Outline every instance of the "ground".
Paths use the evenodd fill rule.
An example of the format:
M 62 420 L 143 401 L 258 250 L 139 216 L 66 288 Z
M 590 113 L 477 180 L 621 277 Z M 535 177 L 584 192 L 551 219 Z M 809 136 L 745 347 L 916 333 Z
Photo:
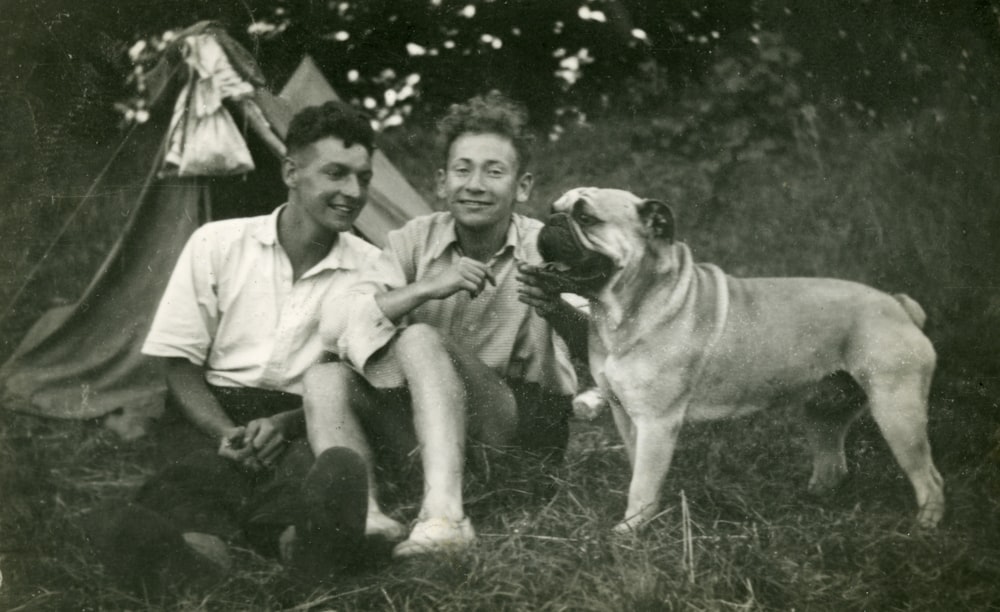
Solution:
M 475 477 L 469 486 L 469 512 L 481 533 L 478 546 L 466 554 L 396 563 L 384 556 L 351 573 L 303 584 L 276 562 L 244 550 L 235 551 L 236 567 L 228 579 L 213 585 L 183 585 L 165 595 L 138 595 L 117 589 L 94 559 L 77 525 L 81 516 L 100 503 L 125 499 L 155 467 L 157 437 L 125 444 L 95 423 L 51 421 L 0 411 L 0 485 L 3 491 L 0 608 L 11 610 L 88 609 L 418 609 L 453 610 L 484 609 L 822 609 L 990 609 L 1000 598 L 1000 532 L 997 525 L 1000 485 L 992 436 L 999 423 L 987 384 L 946 379 L 936 384 L 930 431 L 937 461 L 947 484 L 949 513 L 938 531 L 922 532 L 915 527 L 913 494 L 870 418 L 864 417 L 852 430 L 847 442 L 851 477 L 831 498 L 814 499 L 804 491 L 810 471 L 801 428 L 792 410 L 686 427 L 666 488 L 663 513 L 638 537 L 612 537 L 610 528 L 623 512 L 628 479 L 627 461 L 606 414 L 591 422 L 575 422 L 567 463 L 551 474 L 518 462 Z M 399 490 L 389 492 L 395 514 L 412 519 L 416 500 Z

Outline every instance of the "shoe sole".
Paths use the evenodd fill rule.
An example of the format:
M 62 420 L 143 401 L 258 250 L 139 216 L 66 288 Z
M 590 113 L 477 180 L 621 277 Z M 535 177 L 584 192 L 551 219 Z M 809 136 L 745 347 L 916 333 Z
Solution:
M 354 451 L 343 447 L 335 447 L 325 451 L 318 456 L 302 482 L 302 511 L 296 523 L 296 541 L 292 564 L 311 573 L 345 568 L 356 558 L 364 541 L 368 487 L 366 466 L 360 455 Z

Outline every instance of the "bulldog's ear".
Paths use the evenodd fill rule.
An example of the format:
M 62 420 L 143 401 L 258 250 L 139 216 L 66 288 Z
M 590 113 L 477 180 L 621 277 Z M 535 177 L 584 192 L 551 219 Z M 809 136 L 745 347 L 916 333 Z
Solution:
M 657 200 L 645 200 L 638 206 L 638 212 L 643 224 L 650 232 L 652 236 L 671 242 L 674 240 L 675 232 L 674 213 L 672 208 L 664 202 Z

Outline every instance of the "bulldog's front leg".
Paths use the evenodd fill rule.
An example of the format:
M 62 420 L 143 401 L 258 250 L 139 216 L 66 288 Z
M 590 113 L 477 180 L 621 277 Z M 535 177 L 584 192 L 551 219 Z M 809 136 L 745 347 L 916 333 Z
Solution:
M 636 426 L 632 419 L 617 399 L 611 396 L 608 401 L 616 427 L 623 442 L 629 460 L 629 464 L 634 473 L 636 453 L 636 441 L 637 437 Z
M 628 502 L 624 520 L 613 528 L 616 533 L 627 533 L 636 531 L 657 514 L 660 504 L 662 486 L 669 468 L 679 432 L 683 421 L 683 414 L 655 415 L 642 414 L 632 417 L 635 434 L 635 442 L 632 479 L 629 487 Z

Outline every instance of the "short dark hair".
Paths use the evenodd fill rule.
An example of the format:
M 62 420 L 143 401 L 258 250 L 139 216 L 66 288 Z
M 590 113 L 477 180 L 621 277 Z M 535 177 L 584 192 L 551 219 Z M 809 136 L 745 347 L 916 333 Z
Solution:
M 340 101 L 330 101 L 321 105 L 304 108 L 293 117 L 289 125 L 285 140 L 287 152 L 291 153 L 304 148 L 323 138 L 334 137 L 341 139 L 346 148 L 360 143 L 371 155 L 374 148 L 374 131 L 369 120 L 360 110 Z
M 463 134 L 496 134 L 509 138 L 517 155 L 520 172 L 524 172 L 531 161 L 531 148 L 534 138 L 528 128 L 528 115 L 524 106 L 494 90 L 484 96 L 476 96 L 464 103 L 451 105 L 448 112 L 438 123 L 438 130 L 446 159 L 454 141 Z

